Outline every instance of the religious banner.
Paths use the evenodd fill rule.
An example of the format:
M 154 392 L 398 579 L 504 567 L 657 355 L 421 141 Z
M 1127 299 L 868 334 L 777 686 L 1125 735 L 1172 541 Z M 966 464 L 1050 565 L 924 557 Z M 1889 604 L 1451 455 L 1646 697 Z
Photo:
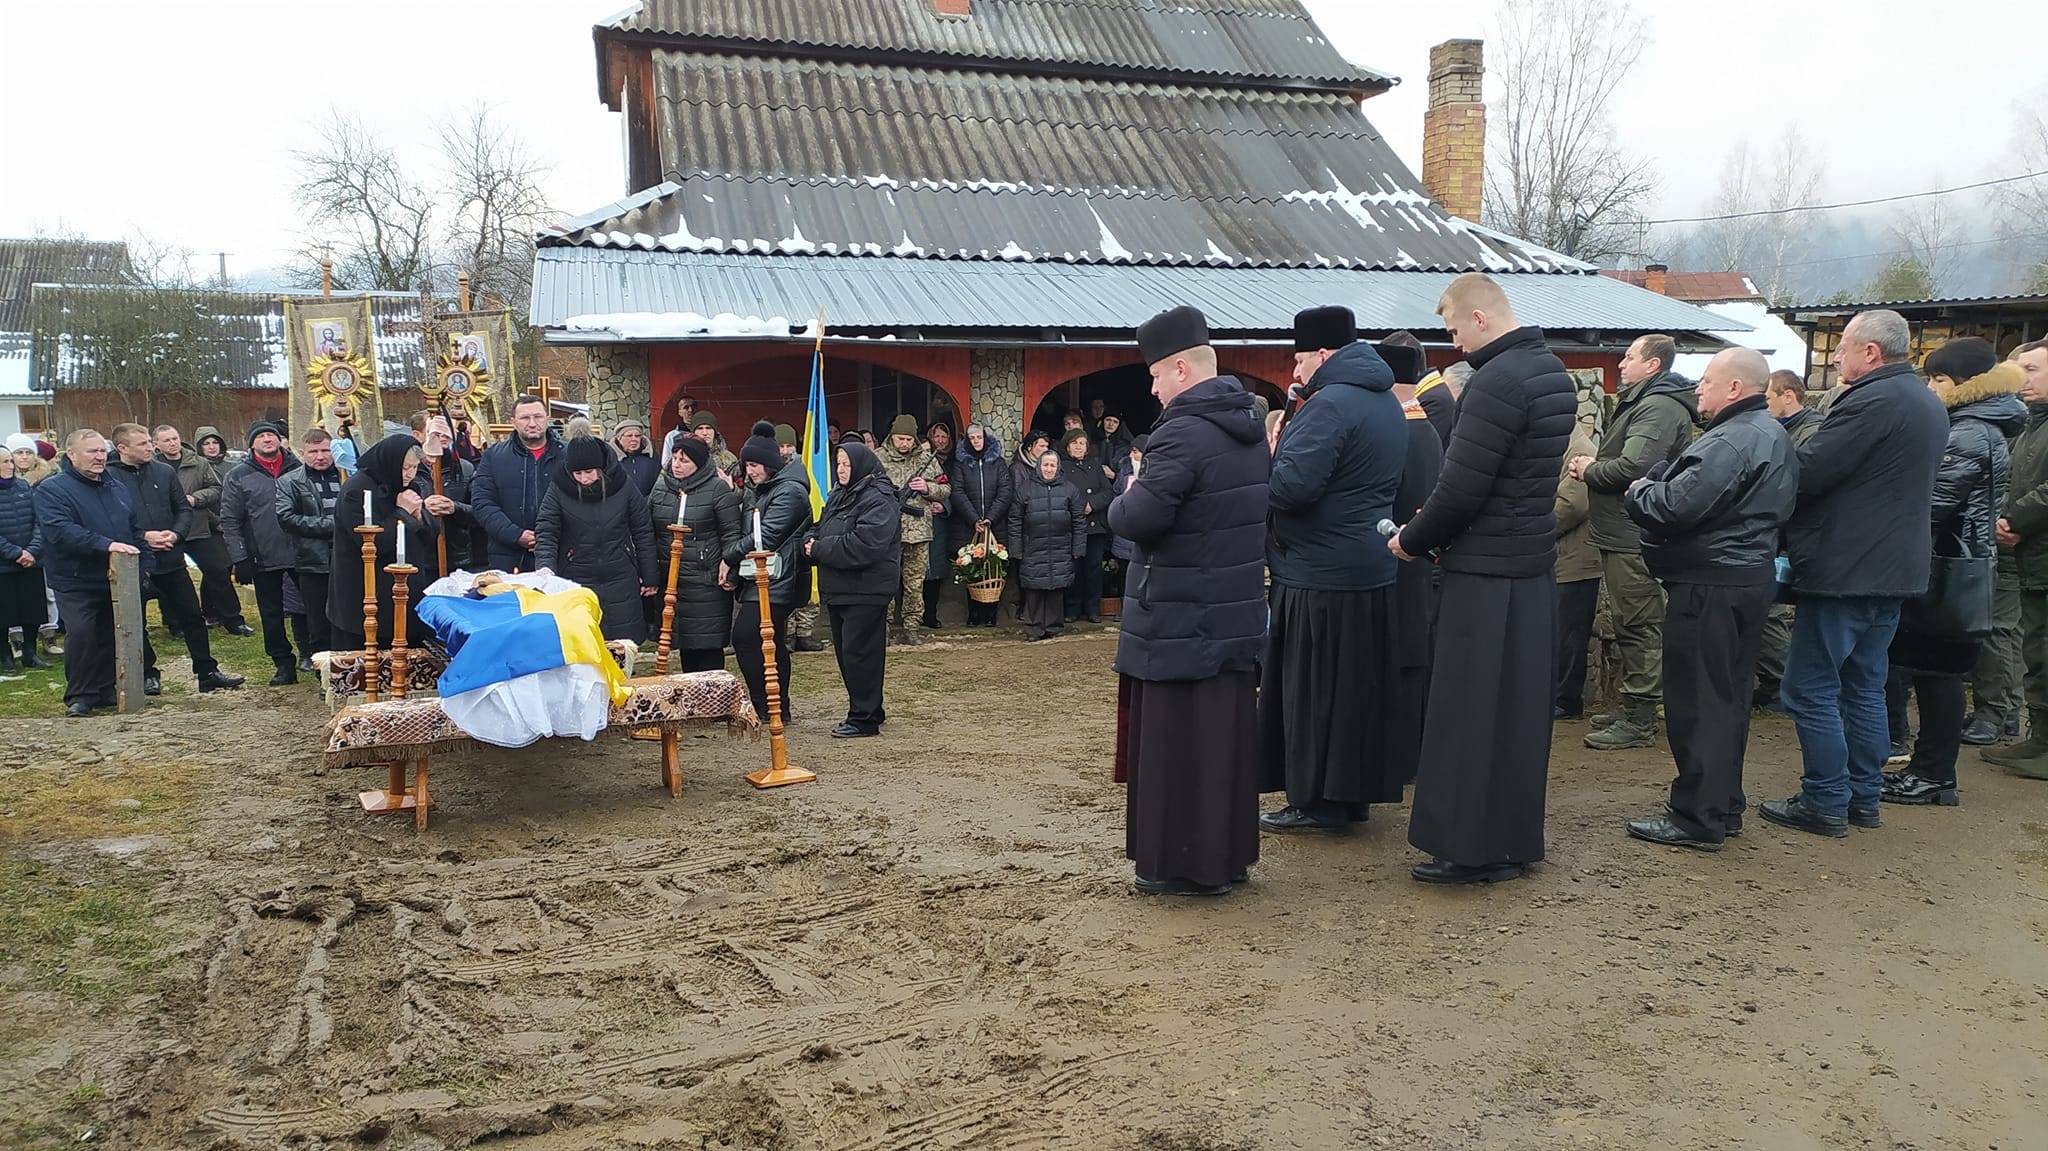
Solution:
M 486 427 L 508 418 L 520 388 L 514 360 L 512 323 L 508 310 L 494 310 L 442 313 L 435 318 L 429 347 L 433 350 L 432 379 L 424 389 L 431 407 L 444 407 L 455 420 L 468 419 L 474 424 Z
M 371 306 L 366 296 L 350 299 L 307 299 L 286 297 L 283 302 L 289 376 L 289 418 L 292 443 L 296 443 L 300 433 L 317 424 L 335 433 L 344 419 L 350 424 L 358 442 L 366 445 L 382 439 L 384 411 L 377 375 Z

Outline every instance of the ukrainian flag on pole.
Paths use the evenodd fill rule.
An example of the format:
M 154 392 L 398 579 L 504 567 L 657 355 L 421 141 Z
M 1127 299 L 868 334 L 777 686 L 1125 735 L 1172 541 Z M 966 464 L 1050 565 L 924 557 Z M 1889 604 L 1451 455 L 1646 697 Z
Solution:
M 820 311 L 805 422 L 800 449 L 810 481 L 810 504 L 814 521 L 821 517 L 833 476 L 833 460 L 834 446 L 826 443 L 828 424 L 822 375 L 823 365 L 822 343 L 824 331 L 824 314 Z M 817 573 L 813 566 L 812 601 L 817 602 Z

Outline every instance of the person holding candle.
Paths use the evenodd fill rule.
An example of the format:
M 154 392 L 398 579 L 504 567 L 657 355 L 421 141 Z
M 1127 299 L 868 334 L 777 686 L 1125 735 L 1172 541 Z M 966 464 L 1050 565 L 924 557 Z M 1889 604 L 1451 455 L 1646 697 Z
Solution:
M 393 631 L 392 580 L 385 567 L 403 562 L 419 569 L 408 580 L 410 608 L 417 604 L 420 593 L 439 576 L 436 541 L 442 525 L 415 486 L 425 453 L 419 442 L 399 434 L 378 442 L 359 457 L 357 470 L 344 485 L 336 505 L 326 608 L 331 626 L 332 651 L 360 651 L 364 645 L 362 538 L 354 529 L 367 522 L 385 529 L 376 538 L 376 593 L 378 601 L 378 643 L 388 648 Z M 409 611 L 408 636 L 430 635 L 413 611 Z
M 790 719 L 791 680 L 787 627 L 790 614 L 810 594 L 809 561 L 801 546 L 813 523 L 807 488 L 800 474 L 800 464 L 784 467 L 773 436 L 755 435 L 746 440 L 740 455 L 744 488 L 740 495 L 747 530 L 739 543 L 727 546 L 718 576 L 722 586 L 737 588 L 739 602 L 729 634 L 735 657 L 747 681 L 758 716 L 767 716 L 765 673 L 760 634 L 761 606 L 756 579 L 739 575 L 741 562 L 752 552 L 772 552 L 778 557 L 770 583 L 767 611 L 774 632 L 783 720 Z
M 541 505 L 535 554 L 538 565 L 593 590 L 601 606 L 600 625 L 606 639 L 643 643 L 648 636 L 642 602 L 660 592 L 659 560 L 667 551 L 659 546 L 646 498 L 602 440 L 588 435 L 569 440 L 563 469 L 557 473 Z
M 671 643 L 679 658 L 678 671 L 721 670 L 733 612 L 733 595 L 720 580 L 721 557 L 750 537 L 751 523 L 743 530 L 740 497 L 710 465 L 710 448 L 693 436 L 681 436 L 672 441 L 672 451 L 650 495 L 651 522 L 663 564 L 668 554 L 669 525 L 681 523 L 687 529 L 677 584 L 677 599 Z M 655 598 L 657 627 L 661 596 Z

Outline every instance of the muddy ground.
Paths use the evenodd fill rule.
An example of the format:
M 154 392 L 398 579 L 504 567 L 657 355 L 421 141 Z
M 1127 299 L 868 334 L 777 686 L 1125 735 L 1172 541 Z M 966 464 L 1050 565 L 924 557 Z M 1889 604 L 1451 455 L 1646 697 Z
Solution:
M 659 791 L 654 744 L 467 754 L 439 762 L 430 832 L 356 808 L 374 770 L 316 771 L 315 734 L 325 715 L 306 687 L 168 699 L 135 721 L 6 719 L 0 786 L 0 1146 L 150 1148 L 492 1147 L 504 1151 L 618 1148 L 1095 1148 L 1195 1151 L 1246 1148 L 2048 1148 L 2048 788 L 1995 773 L 1966 752 L 1963 808 L 1886 810 L 1886 828 L 1827 842 L 1760 823 L 1716 857 L 1627 841 L 1620 822 L 1659 805 L 1668 753 L 1591 754 L 1579 723 L 1558 727 L 1549 806 L 1550 859 L 1525 883 L 1447 892 L 1411 883 L 1404 809 L 1382 809 L 1351 839 L 1268 839 L 1252 884 L 1221 901 L 1148 901 L 1128 893 L 1120 790 L 1109 781 L 1113 637 L 1105 632 L 1033 646 L 974 638 L 891 656 L 888 736 L 849 744 L 824 738 L 844 704 L 829 657 L 799 657 L 793 758 L 822 776 L 808 786 L 758 793 L 739 779 L 768 749 L 715 734 L 687 742 L 684 797 Z M 1764 716 L 1751 749 L 1753 793 L 1788 794 L 1798 771 L 1788 723 Z

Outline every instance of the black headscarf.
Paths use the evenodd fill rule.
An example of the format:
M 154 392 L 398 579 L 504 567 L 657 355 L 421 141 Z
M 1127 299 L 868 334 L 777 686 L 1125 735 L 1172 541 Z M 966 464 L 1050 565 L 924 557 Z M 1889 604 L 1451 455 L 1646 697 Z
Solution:
M 407 435 L 392 435 L 381 440 L 358 456 L 356 468 L 358 473 L 366 475 L 376 483 L 384 496 L 393 497 L 405 487 L 402 478 L 405 459 L 414 450 L 423 450 L 422 445 Z
M 850 465 L 848 482 L 837 486 L 829 497 L 823 514 L 827 518 L 850 511 L 865 485 L 878 475 L 886 476 L 886 470 L 874 452 L 861 443 L 850 440 L 839 445 L 835 451 L 834 466 L 836 475 L 836 452 L 847 453 Z

